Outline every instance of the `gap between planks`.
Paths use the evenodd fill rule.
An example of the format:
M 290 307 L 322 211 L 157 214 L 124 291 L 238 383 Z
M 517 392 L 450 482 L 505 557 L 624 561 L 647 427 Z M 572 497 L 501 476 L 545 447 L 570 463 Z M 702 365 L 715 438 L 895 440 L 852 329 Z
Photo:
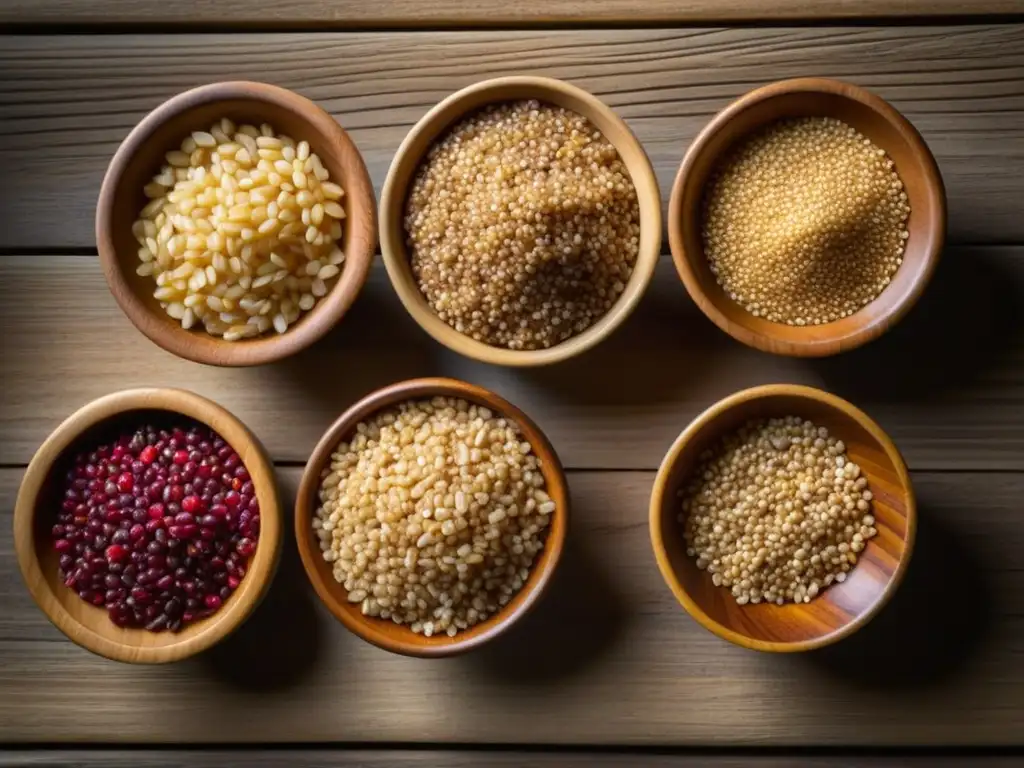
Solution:
M 0 741 L 166 743 L 403 742 L 753 747 L 841 747 L 852 743 L 882 746 L 990 746 L 1016 743 L 1024 705 L 1024 570 L 1019 567 L 1024 535 L 1017 512 L 1024 489 L 1024 473 L 998 476 L 914 472 L 920 517 L 914 560 L 892 603 L 872 623 L 844 642 L 822 652 L 785 656 L 748 652 L 714 637 L 686 616 L 662 581 L 651 556 L 646 513 L 653 473 L 571 473 L 572 519 L 569 545 L 550 593 L 508 637 L 463 658 L 433 662 L 402 658 L 378 650 L 352 636 L 320 606 L 305 579 L 291 541 L 286 541 L 281 568 L 265 601 L 240 632 L 207 654 L 178 664 L 146 667 L 108 663 L 65 641 L 31 602 L 13 562 L 10 525 L 0 523 L 0 706 Z M 0 512 L 9 513 L 21 473 L 0 470 Z M 300 471 L 280 471 L 282 497 L 294 497 Z
M 472 82 L 508 74 L 541 74 L 570 80 L 607 101 L 631 125 L 651 157 L 665 204 L 685 149 L 712 115 L 745 92 L 768 81 L 810 75 L 850 79 L 892 101 L 921 131 L 937 158 L 948 189 L 951 240 L 966 242 L 1024 242 L 1024 221 L 1016 205 L 1024 193 L 1024 24 L 947 26 L 521 31 L 516 32 L 254 33 L 175 36 L 151 34 L 0 37 L 0 177 L 19 179 L 17 191 L 0 192 L 7 224 L 0 232 L 0 249 L 92 246 L 94 205 L 102 176 L 118 144 L 145 113 L 176 92 L 216 79 L 265 79 L 309 96 L 334 115 L 361 149 L 378 193 L 396 149 L 414 122 L 443 97 Z M 61 226 L 53 226 L 53 209 L 61 210 Z
M 590 353 L 550 368 L 513 370 L 479 364 L 448 351 L 429 338 L 406 314 L 379 264 L 352 310 L 324 340 L 290 359 L 255 368 L 225 369 L 192 364 L 161 351 L 133 328 L 112 300 L 95 258 L 38 256 L 0 258 L 0 280 L 17 300 L 0 303 L 4 364 L 0 378 L 6 396 L 0 401 L 0 464 L 25 465 L 48 433 L 78 406 L 109 392 L 134 386 L 164 385 L 188 388 L 222 403 L 256 432 L 276 461 L 302 465 L 327 425 L 364 393 L 395 381 L 426 375 L 448 375 L 491 388 L 526 410 L 548 434 L 566 467 L 574 469 L 656 469 L 674 438 L 701 410 L 736 390 L 763 383 L 804 383 L 832 391 L 865 409 L 892 436 L 913 470 L 1024 470 L 1024 290 L 1024 247 L 950 247 L 921 303 L 889 334 L 857 351 L 821 360 L 798 360 L 759 353 L 732 341 L 694 308 L 668 259 L 663 259 L 644 299 L 624 327 Z

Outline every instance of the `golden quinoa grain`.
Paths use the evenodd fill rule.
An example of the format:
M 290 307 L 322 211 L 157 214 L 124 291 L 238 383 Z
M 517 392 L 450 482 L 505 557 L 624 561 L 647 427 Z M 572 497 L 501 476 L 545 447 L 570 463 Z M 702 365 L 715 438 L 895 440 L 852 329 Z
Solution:
M 688 556 L 695 558 L 698 567 L 711 573 L 713 584 L 728 588 L 739 604 L 770 602 L 809 602 L 830 584 L 844 581 L 869 539 L 877 534 L 869 503 L 868 482 L 857 465 L 846 457 L 844 444 L 810 421 L 792 417 L 749 422 L 702 455 L 681 493 L 682 511 L 680 515 Z
M 485 408 L 460 399 L 436 397 L 428 401 L 411 401 L 384 411 L 358 425 L 350 441 L 339 444 L 323 474 L 313 525 L 324 557 L 352 603 L 359 603 L 365 615 L 387 619 L 427 635 L 445 633 L 451 636 L 488 618 L 509 602 L 526 581 L 534 561 L 543 546 L 555 504 L 547 495 L 539 461 L 514 424 Z
M 186 329 L 201 325 L 207 332 L 230 342 L 250 338 L 272 330 L 282 334 L 327 291 L 316 282 L 337 277 L 345 255 L 337 245 L 342 235 L 342 188 L 332 183 L 318 156 L 310 152 L 309 145 L 275 133 L 270 127 L 237 126 L 225 118 L 206 131 L 196 131 L 183 141 L 181 149 L 167 153 L 164 167 L 144 189 L 150 199 L 131 229 L 139 244 L 137 275 L 152 276 L 157 286 L 154 294 L 166 312 Z M 318 265 L 316 274 L 309 271 L 310 264 Z
M 910 210 L 908 198 L 891 158 L 854 128 L 835 118 L 811 117 L 778 121 L 740 143 L 714 170 L 705 193 L 702 231 L 705 253 L 711 269 L 728 295 L 752 314 L 774 322 L 800 326 L 829 323 L 853 314 L 878 296 L 890 282 L 903 261 Z
M 413 273 L 431 308 L 452 328 L 489 345 L 521 350 L 549 348 L 587 329 L 612 307 L 628 283 L 639 251 L 639 205 L 635 189 L 617 150 L 587 119 L 571 111 L 535 101 L 518 101 L 487 108 L 458 124 L 429 151 L 412 184 L 406 204 L 404 220 Z

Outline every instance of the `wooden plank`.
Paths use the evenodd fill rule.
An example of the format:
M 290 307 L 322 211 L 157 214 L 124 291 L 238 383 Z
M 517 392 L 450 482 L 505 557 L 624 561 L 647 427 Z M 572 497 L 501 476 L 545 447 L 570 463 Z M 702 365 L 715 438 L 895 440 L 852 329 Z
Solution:
M 53 750 L 37 751 L 0 750 L 0 766 L 8 768 L 179 768 L 184 764 L 192 768 L 277 768 L 284 765 L 294 768 L 449 768 L 698 768 L 859 768 L 865 766 L 880 768 L 1007 768 L 1019 765 L 1019 759 L 976 755 L 955 757 L 915 756 L 894 757 L 829 755 L 816 756 L 756 755 L 673 754 L 577 752 L 534 752 L 462 750 L 458 751 L 413 749 L 407 750 L 290 749 L 272 750 L 131 750 L 62 751 Z
M 136 331 L 113 303 L 94 257 L 0 257 L 0 280 L 9 298 L 0 304 L 4 359 L 0 372 L 0 464 L 25 464 L 49 432 L 79 405 L 111 391 L 141 385 L 179 386 L 207 395 L 233 411 L 262 438 L 276 461 L 303 462 L 323 431 L 349 405 L 370 390 L 398 380 L 426 375 L 449 375 L 490 387 L 525 409 L 544 428 L 569 468 L 656 469 L 675 436 L 702 410 L 733 391 L 758 384 L 785 381 L 805 383 L 831 390 L 864 408 L 889 431 L 914 469 L 1024 469 L 1024 418 L 1019 418 L 1024 389 L 1024 338 L 1019 331 L 1024 300 L 1024 247 L 951 248 L 920 306 L 890 334 L 860 350 L 831 359 L 812 361 L 776 357 L 750 350 L 721 333 L 694 308 L 668 259 L 664 259 L 645 299 L 625 327 L 591 353 L 547 369 L 515 371 L 476 363 L 448 351 L 427 337 L 405 313 L 379 264 L 349 316 L 323 341 L 298 356 L 268 366 L 233 370 L 194 365 L 162 351 Z
M 904 0 L 898 3 L 885 0 L 822 0 L 810 4 L 802 0 L 778 0 L 768 5 L 752 0 L 648 0 L 640 5 L 627 0 L 520 0 L 514 4 L 492 0 L 448 0 L 428 4 L 413 0 L 348 0 L 342 3 L 325 0 L 295 0 L 286 6 L 267 0 L 252 0 L 243 11 L 226 0 L 162 3 L 157 0 L 134 0 L 130 4 L 113 0 L 97 0 L 87 3 L 66 0 L 7 0 L 0 7 L 0 24 L 143 24 L 212 25 L 238 27 L 282 27 L 314 24 L 337 28 L 366 27 L 528 26 L 558 24 L 670 24 L 694 22 L 817 20 L 960 16 L 983 17 L 988 15 L 1021 13 L 1020 4 L 1011 0 Z
M 949 190 L 951 238 L 966 242 L 1024 242 L 1024 220 L 1018 211 L 1024 183 L 1024 23 L 985 26 L 774 28 L 496 32 L 244 34 L 214 35 L 23 36 L 0 39 L 0 176 L 17 181 L 4 196 L 6 226 L 0 232 L 0 249 L 93 246 L 93 209 L 103 172 L 118 143 L 147 111 L 178 91 L 213 80 L 243 78 L 271 81 L 308 95 L 335 115 L 363 152 L 378 192 L 395 150 L 413 123 L 440 99 L 460 87 L 485 78 L 516 73 L 542 74 L 568 79 L 604 98 L 632 125 L 653 160 L 665 200 L 686 147 L 714 113 L 747 90 L 769 81 L 808 74 L 850 79 L 888 98 L 918 126 L 936 154 Z M 154 5 L 193 14 L 196 5 L 160 2 Z M 885 3 L 890 8 L 908 7 L 908 3 Z M 348 8 L 352 3 L 330 3 L 333 8 Z M 292 3 L 275 6 L 290 14 Z M 260 15 L 247 4 L 246 16 Z
M 1019 513 L 1024 474 L 915 473 L 921 519 L 914 561 L 892 604 L 869 626 L 837 647 L 813 653 L 785 657 L 741 650 L 711 635 L 686 616 L 660 578 L 651 556 L 645 512 L 653 476 L 651 472 L 572 473 L 573 523 L 567 554 L 549 596 L 508 637 L 465 657 L 429 662 L 390 655 L 356 639 L 322 609 L 305 580 L 292 546 L 286 546 L 281 571 L 263 606 L 236 635 L 203 657 L 168 666 L 140 667 L 103 661 L 64 640 L 31 603 L 14 569 L 9 519 L 0 524 L 0 742 L 259 743 L 334 742 L 764 746 L 1006 745 L 1019 742 L 1024 706 L 1024 532 Z M 0 469 L 0 510 L 9 515 L 21 471 Z M 293 468 L 279 471 L 285 498 L 294 495 L 299 471 Z

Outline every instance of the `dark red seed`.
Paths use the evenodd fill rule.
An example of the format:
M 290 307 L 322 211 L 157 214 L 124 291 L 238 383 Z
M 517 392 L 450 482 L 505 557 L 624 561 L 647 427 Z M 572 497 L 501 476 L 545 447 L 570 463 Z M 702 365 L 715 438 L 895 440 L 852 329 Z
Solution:
M 122 560 L 128 555 L 128 550 L 119 544 L 113 544 L 106 548 L 105 553 L 107 560 L 115 562 Z
M 189 459 L 188 451 L 179 449 L 173 453 L 172 460 L 175 465 L 181 466 L 187 463 Z
M 194 516 L 188 512 L 182 512 L 175 515 L 174 520 L 173 519 L 175 525 L 180 526 L 194 524 L 195 520 Z
M 55 547 L 56 551 L 60 553 L 64 553 L 69 552 L 72 548 L 72 544 L 69 540 L 65 539 L 58 539 L 55 543 Z
M 203 510 L 204 506 L 202 499 L 194 494 L 186 497 L 182 500 L 181 507 L 184 512 L 194 514 L 201 514 Z
M 240 556 L 247 558 L 252 555 L 255 550 L 256 546 L 255 542 L 248 538 L 243 538 L 237 543 L 236 550 Z
M 150 445 L 142 449 L 139 455 L 140 460 L 145 464 L 148 465 L 152 464 L 158 457 L 158 452 L 154 446 Z
M 224 496 L 224 503 L 230 508 L 236 508 L 241 504 L 242 498 L 240 494 L 237 491 L 231 490 Z
M 132 542 L 137 542 L 146 534 L 146 527 L 142 524 L 134 524 L 129 531 L 129 537 Z
M 221 598 L 217 595 L 212 594 L 208 594 L 204 599 L 204 603 L 207 608 L 211 610 L 216 610 L 221 606 L 222 602 Z

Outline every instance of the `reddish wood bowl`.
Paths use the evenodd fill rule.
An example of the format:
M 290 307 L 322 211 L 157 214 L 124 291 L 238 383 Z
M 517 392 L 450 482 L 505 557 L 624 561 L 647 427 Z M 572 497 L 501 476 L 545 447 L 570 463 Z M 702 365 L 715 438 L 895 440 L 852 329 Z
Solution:
M 836 642 L 865 625 L 888 602 L 904 576 L 910 559 L 916 531 L 916 505 L 909 475 L 900 453 L 880 427 L 863 412 L 840 398 L 817 389 L 793 385 L 766 385 L 738 392 L 714 404 L 687 427 L 671 447 L 656 476 L 650 504 L 650 531 L 656 558 L 663 577 L 685 610 L 705 628 L 732 643 L 755 650 L 778 652 L 806 651 Z M 677 519 L 681 509 L 678 493 L 699 454 L 750 419 L 789 416 L 801 416 L 825 427 L 846 444 L 848 457 L 860 466 L 874 497 L 871 505 L 879 535 L 871 539 L 844 583 L 831 585 L 809 603 L 738 605 L 728 589 L 713 585 L 710 574 L 697 568 L 695 559 L 686 554 L 682 526 Z
M 853 349 L 883 334 L 906 314 L 922 294 L 933 273 L 944 244 L 946 225 L 946 205 L 943 181 L 930 150 L 914 127 L 887 102 L 860 87 L 834 80 L 811 78 L 776 82 L 746 94 L 723 110 L 703 129 L 688 150 L 675 180 L 668 209 L 668 230 L 672 254 L 679 275 L 696 304 L 721 329 L 743 343 L 767 352 L 796 356 L 826 356 Z M 709 268 L 702 244 L 702 204 L 705 184 L 716 163 L 740 139 L 781 118 L 823 116 L 838 118 L 863 133 L 892 157 L 910 200 L 909 236 L 902 264 L 891 282 L 878 297 L 857 312 L 841 320 L 818 326 L 791 326 L 755 317 L 726 294 Z
M 371 393 L 343 413 L 327 431 L 316 446 L 302 476 L 296 503 L 295 532 L 301 560 L 317 594 L 331 612 L 352 632 L 363 639 L 388 651 L 411 656 L 435 658 L 456 655 L 478 647 L 502 634 L 534 607 L 549 585 L 563 550 L 567 529 L 569 509 L 569 493 L 561 463 L 547 438 L 529 417 L 503 398 L 481 387 L 457 380 L 441 378 L 424 378 L 397 383 Z M 363 615 L 359 605 L 348 602 L 345 590 L 334 578 L 331 567 L 324 559 L 312 523 L 317 507 L 321 476 L 338 444 L 353 432 L 357 424 L 381 410 L 408 400 L 432 398 L 436 396 L 456 397 L 484 406 L 516 423 L 539 459 L 546 483 L 546 491 L 556 504 L 543 550 L 538 554 L 526 583 L 506 606 L 486 620 L 451 637 L 444 635 L 427 637 L 390 621 Z
M 274 469 L 258 440 L 239 420 L 218 405 L 189 391 L 170 389 L 137 389 L 118 392 L 95 400 L 71 415 L 44 442 L 30 462 L 19 490 L 13 520 L 15 551 L 20 569 L 33 599 L 53 624 L 71 640 L 90 651 L 113 660 L 135 663 L 163 663 L 184 659 L 214 645 L 239 627 L 258 605 L 273 578 L 280 554 L 282 530 Z M 55 481 L 59 481 L 71 454 L 104 437 L 111 437 L 117 428 L 135 428 L 144 417 L 178 415 L 203 424 L 222 436 L 238 453 L 250 474 L 260 506 L 261 526 L 259 541 L 240 586 L 214 615 L 192 622 L 177 632 L 150 632 L 143 629 L 121 628 L 111 622 L 105 610 L 87 603 L 59 580 L 58 555 L 54 549 L 50 531 L 56 515 Z
M 332 117 L 308 99 L 276 86 L 250 82 L 221 82 L 199 87 L 176 95 L 149 113 L 120 145 L 107 170 L 97 203 L 96 224 L 97 247 L 107 282 L 120 307 L 140 331 L 163 348 L 183 358 L 212 365 L 243 366 L 267 363 L 293 354 L 320 339 L 344 316 L 365 282 L 376 250 L 376 209 L 374 193 L 364 161 L 348 135 Z M 166 152 L 177 148 L 193 130 L 206 130 L 224 116 L 239 124 L 266 124 L 298 141 L 306 140 L 345 194 L 341 201 L 346 213 L 340 247 L 346 255 L 342 271 L 331 290 L 283 334 L 267 334 L 251 339 L 229 342 L 208 334 L 202 328 L 185 330 L 161 308 L 154 296 L 154 279 L 136 275 L 138 246 L 130 229 L 147 201 L 142 189 L 160 169 Z

